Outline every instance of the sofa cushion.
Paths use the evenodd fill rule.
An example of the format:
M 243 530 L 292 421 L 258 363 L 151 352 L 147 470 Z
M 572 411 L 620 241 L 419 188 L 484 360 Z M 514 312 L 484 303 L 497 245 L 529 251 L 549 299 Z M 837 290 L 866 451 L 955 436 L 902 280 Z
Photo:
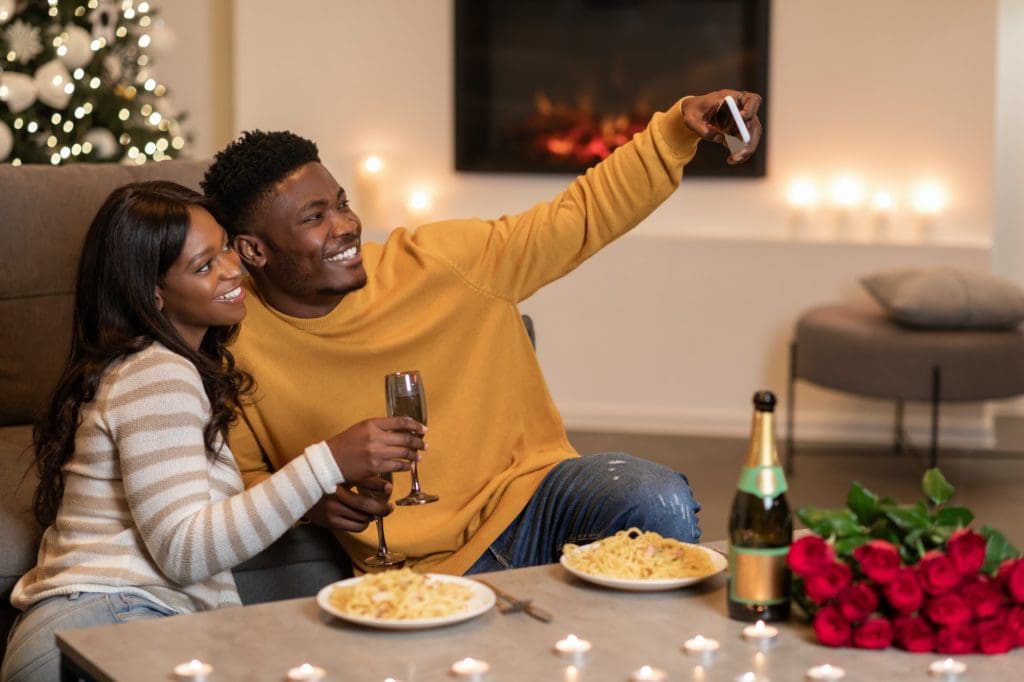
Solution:
M 883 306 L 894 321 L 910 326 L 925 328 L 979 328 L 1006 329 L 1014 327 L 1024 319 L 1024 290 L 1009 281 L 988 272 L 947 267 L 934 267 L 887 270 L 863 277 L 861 281 L 870 294 Z
M 43 530 L 36 522 L 31 510 L 32 500 L 38 481 L 33 465 L 31 445 L 31 426 L 16 426 L 0 428 L 0 485 L 0 576 L 0 596 L 6 597 L 18 578 L 35 564 L 39 540 Z
M 173 161 L 132 166 L 108 164 L 83 164 L 60 167 L 0 165 L 0 225 L 4 225 L 4 258 L 0 260 L 0 349 L 0 426 L 29 423 L 54 386 L 65 361 L 70 337 L 73 294 L 79 249 L 92 218 L 110 191 L 126 183 L 154 179 L 173 180 L 196 189 L 209 161 Z

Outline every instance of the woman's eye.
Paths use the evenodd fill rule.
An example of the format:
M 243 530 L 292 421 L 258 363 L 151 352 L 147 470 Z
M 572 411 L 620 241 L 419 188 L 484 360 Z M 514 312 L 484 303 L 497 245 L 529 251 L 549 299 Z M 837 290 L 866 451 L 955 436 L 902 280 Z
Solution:
M 201 273 L 201 274 L 209 272 L 211 268 L 211 261 L 208 261 L 197 269 L 197 273 Z

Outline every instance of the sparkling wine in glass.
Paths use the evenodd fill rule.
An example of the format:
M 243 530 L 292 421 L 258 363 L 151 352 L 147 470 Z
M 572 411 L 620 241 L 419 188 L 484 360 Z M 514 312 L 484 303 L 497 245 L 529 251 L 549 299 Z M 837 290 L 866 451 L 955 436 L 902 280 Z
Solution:
M 376 516 L 375 521 L 378 538 L 378 548 L 375 554 L 366 558 L 365 563 L 369 568 L 380 569 L 400 568 L 404 565 L 406 558 L 404 554 L 389 551 L 384 534 L 383 517 Z M 365 488 L 359 488 L 359 492 L 379 500 L 387 502 L 389 494 L 373 489 Z M 377 473 L 377 477 L 389 482 L 393 479 L 391 472 Z
M 427 424 L 427 411 L 425 393 L 422 379 L 419 371 L 404 371 L 388 374 L 385 378 L 385 388 L 388 416 L 407 416 L 425 425 Z M 412 484 L 410 492 L 404 497 L 397 500 L 395 504 L 405 506 L 431 503 L 439 500 L 438 496 L 423 492 L 420 485 L 417 462 L 411 462 L 411 476 Z

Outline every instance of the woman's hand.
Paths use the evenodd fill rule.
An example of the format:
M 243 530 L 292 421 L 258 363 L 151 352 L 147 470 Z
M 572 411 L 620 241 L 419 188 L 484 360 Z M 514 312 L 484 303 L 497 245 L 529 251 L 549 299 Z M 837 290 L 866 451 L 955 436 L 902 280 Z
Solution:
M 407 416 L 367 419 L 334 436 L 326 441 L 346 481 L 354 481 L 368 478 L 380 473 L 410 470 L 411 462 L 420 461 L 420 452 L 427 447 L 422 439 L 427 427 Z
M 376 516 L 385 516 L 391 513 L 393 506 L 386 501 L 359 494 L 352 490 L 353 482 L 349 482 L 337 487 L 335 494 L 323 496 L 306 514 L 306 518 L 316 525 L 334 530 L 349 532 L 359 532 L 367 528 Z M 390 496 L 392 483 L 376 477 L 356 482 L 363 490 L 375 489 Z
M 715 123 L 715 115 L 723 104 L 727 95 L 731 95 L 735 100 L 750 134 L 750 141 L 738 152 L 729 156 L 727 162 L 732 165 L 744 162 L 756 151 L 763 133 L 763 129 L 757 114 L 763 98 L 755 93 L 725 89 L 703 95 L 688 98 L 682 102 L 682 112 L 686 125 L 703 139 L 719 143 L 728 148 L 723 131 Z

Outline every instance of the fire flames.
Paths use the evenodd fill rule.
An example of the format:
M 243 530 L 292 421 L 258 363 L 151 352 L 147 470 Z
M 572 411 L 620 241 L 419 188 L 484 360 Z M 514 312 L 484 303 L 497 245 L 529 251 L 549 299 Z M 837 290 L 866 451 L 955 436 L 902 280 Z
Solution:
M 609 113 L 596 111 L 591 98 L 585 95 L 579 96 L 574 106 L 555 102 L 543 92 L 537 92 L 534 97 L 535 111 L 525 122 L 523 127 L 531 149 L 531 154 L 546 163 L 557 166 L 589 166 L 607 157 L 614 149 L 630 140 L 634 134 L 643 130 L 651 115 L 649 106 L 641 99 L 634 104 L 631 111 Z

